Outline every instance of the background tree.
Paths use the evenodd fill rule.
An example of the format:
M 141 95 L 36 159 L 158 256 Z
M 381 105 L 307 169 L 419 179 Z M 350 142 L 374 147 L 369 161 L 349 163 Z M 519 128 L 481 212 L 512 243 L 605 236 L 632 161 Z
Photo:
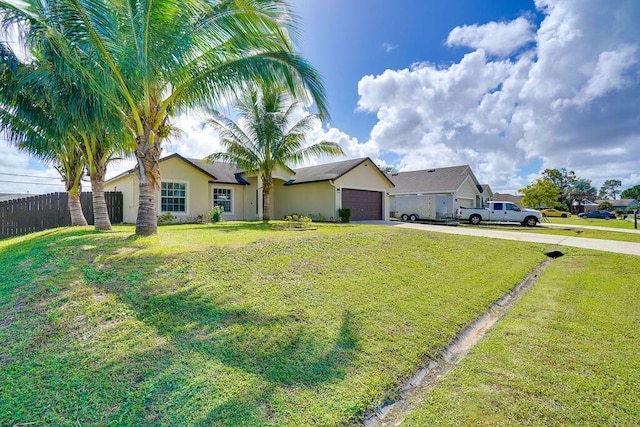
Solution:
M 551 181 L 543 178 L 538 178 L 535 183 L 529 185 L 519 190 L 519 192 L 523 194 L 522 203 L 525 207 L 540 209 L 542 206 L 551 207 L 556 205 L 558 201 L 560 193 L 560 189 Z
M 173 0 L 144 0 L 133 2 L 122 0 L 49 1 L 27 0 L 11 5 L 0 3 L 0 16 L 4 22 L 19 22 L 27 27 L 23 40 L 44 39 L 66 58 L 65 66 L 76 75 L 82 75 L 87 84 L 102 101 L 122 109 L 123 118 L 133 134 L 140 181 L 136 235 L 157 234 L 157 195 L 160 184 L 159 162 L 163 141 L 171 131 L 170 117 L 179 112 L 198 107 L 212 107 L 230 98 L 234 92 L 242 91 L 247 83 L 260 79 L 266 82 L 285 84 L 292 93 L 303 98 L 308 92 L 323 117 L 326 113 L 324 91 L 320 77 L 308 62 L 294 52 L 289 35 L 296 32 L 290 7 L 283 1 L 194 0 L 177 2 Z
M 609 210 L 613 208 L 613 204 L 609 201 L 608 200 L 604 200 L 598 205 L 598 209 L 601 210 Z
M 568 191 L 568 195 L 572 201 L 577 203 L 578 209 L 582 204 L 585 200 L 593 201 L 596 199 L 597 189 L 591 185 L 591 180 L 580 178 L 578 178 L 571 186 Z
M 564 206 L 568 209 L 571 205 L 572 201 L 568 191 L 578 178 L 576 176 L 574 171 L 568 171 L 564 168 L 559 169 L 545 169 L 542 174 L 542 178 L 553 183 L 560 191 L 557 202 Z
M 634 199 L 640 201 L 640 185 L 636 185 L 634 186 L 626 189 L 621 192 L 621 198 L 626 199 Z
M 239 117 L 238 124 L 222 114 L 214 112 L 214 117 L 207 122 L 218 131 L 226 152 L 216 153 L 208 157 L 208 161 L 219 161 L 234 165 L 246 172 L 258 172 L 262 181 L 263 199 L 263 220 L 270 220 L 270 196 L 273 185 L 272 172 L 278 167 L 290 167 L 316 156 L 344 154 L 339 145 L 333 142 L 324 141 L 305 146 L 307 133 L 313 128 L 314 122 L 318 120 L 318 115 L 307 115 L 295 123 L 293 119 L 301 107 L 301 103 L 292 101 L 289 94 L 283 89 L 272 85 L 262 84 L 248 90 L 245 95 L 239 98 L 236 104 Z
M 619 192 L 618 190 L 622 184 L 620 180 L 609 179 L 605 181 L 602 185 L 599 192 L 598 197 L 602 199 L 609 199 L 615 200 L 616 196 Z

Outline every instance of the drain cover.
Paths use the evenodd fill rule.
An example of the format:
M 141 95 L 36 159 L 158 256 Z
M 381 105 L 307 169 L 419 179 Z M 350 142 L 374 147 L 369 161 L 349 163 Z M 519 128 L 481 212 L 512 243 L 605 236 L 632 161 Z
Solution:
M 553 251 L 547 252 L 546 255 L 547 256 L 554 259 L 557 258 L 564 256 L 564 253 L 560 251 L 555 250 Z

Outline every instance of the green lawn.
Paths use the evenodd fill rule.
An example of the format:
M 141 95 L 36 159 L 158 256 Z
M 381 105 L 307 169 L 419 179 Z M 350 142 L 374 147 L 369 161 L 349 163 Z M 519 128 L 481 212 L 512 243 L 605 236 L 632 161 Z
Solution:
M 538 425 L 542 426 L 597 425 L 636 426 L 640 418 L 640 357 L 638 341 L 640 334 L 640 290 L 639 261 L 637 257 L 572 250 L 570 255 L 555 260 L 538 282 L 461 365 L 451 372 L 428 394 L 426 403 L 405 422 L 406 426 L 445 425 Z
M 109 233 L 69 228 L 0 241 L 0 425 L 292 425 L 337 425 L 361 421 L 364 411 L 374 406 L 496 300 L 544 259 L 544 246 L 384 227 L 319 224 L 317 232 L 276 231 L 260 223 L 226 223 L 217 225 L 180 225 L 159 227 L 160 236 L 143 239 L 132 238 L 133 227 L 119 226 Z
M 604 220 L 606 219 L 584 218 L 580 218 L 576 215 L 568 218 L 548 217 L 544 220 L 548 220 L 550 223 L 571 225 L 594 226 L 611 228 L 630 229 L 634 229 L 634 224 L 633 220 L 616 219 Z

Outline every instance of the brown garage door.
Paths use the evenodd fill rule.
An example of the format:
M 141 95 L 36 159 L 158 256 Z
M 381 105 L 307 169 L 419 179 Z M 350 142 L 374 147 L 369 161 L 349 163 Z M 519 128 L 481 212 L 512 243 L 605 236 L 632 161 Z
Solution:
M 360 220 L 382 220 L 382 192 L 347 189 L 342 189 L 342 204 L 343 208 L 351 208 L 351 220 L 357 221 Z

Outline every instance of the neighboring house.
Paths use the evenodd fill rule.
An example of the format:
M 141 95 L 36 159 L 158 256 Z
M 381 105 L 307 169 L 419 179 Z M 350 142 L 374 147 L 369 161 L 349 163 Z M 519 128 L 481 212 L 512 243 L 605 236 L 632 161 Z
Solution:
M 636 209 L 640 208 L 640 202 L 634 199 L 624 199 L 608 200 L 595 200 L 595 202 L 598 205 L 603 202 L 606 201 L 610 202 L 613 206 L 612 209 L 619 209 L 624 211 Z
M 275 219 L 294 213 L 302 215 L 312 215 L 330 220 L 337 218 L 337 210 L 343 207 L 352 209 L 351 220 L 387 219 L 387 190 L 393 187 L 392 183 L 369 158 L 356 159 L 303 168 L 297 170 L 277 168 L 273 174 L 274 186 L 271 193 L 271 217 Z M 176 153 L 160 159 L 161 187 L 158 196 L 158 216 L 169 212 L 182 221 L 202 215 L 206 216 L 213 206 L 224 206 L 223 219 L 228 220 L 254 220 L 263 218 L 262 187 L 261 180 L 256 172 L 246 172 L 222 163 L 209 163 L 199 159 L 188 159 Z M 124 222 L 132 223 L 136 221 L 139 192 L 139 181 L 136 169 L 132 169 L 105 182 L 105 191 L 122 191 L 124 202 Z
M 488 184 L 481 184 L 477 186 L 481 196 L 481 203 L 480 207 L 485 207 L 490 200 L 491 200 L 494 195 L 493 191 L 492 190 Z
M 523 196 L 519 196 L 506 193 L 494 193 L 491 200 L 496 201 L 502 201 L 511 202 L 521 206 L 521 204 Z
M 387 174 L 396 187 L 389 191 L 390 197 L 389 206 L 392 216 L 398 217 L 404 214 L 418 214 L 420 218 L 429 219 L 441 219 L 452 218 L 459 207 L 481 207 L 483 203 L 482 187 L 468 165 L 404 172 L 396 172 Z
M 576 214 L 586 212 L 590 212 L 598 209 L 599 203 L 592 201 L 586 200 L 578 201 L 574 200 L 572 204 L 572 213 Z

